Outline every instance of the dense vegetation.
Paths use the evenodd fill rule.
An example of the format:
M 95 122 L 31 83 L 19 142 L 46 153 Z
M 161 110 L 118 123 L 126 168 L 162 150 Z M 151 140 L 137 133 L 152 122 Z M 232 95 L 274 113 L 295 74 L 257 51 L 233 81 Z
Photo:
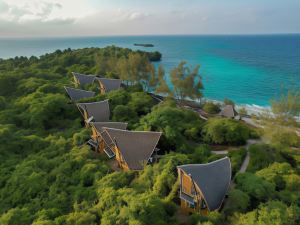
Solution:
M 179 107 L 172 98 L 160 104 L 144 91 L 149 88 L 155 91 L 171 95 L 165 80 L 163 67 L 155 69 L 150 62 L 158 57 L 158 53 L 135 52 L 115 47 L 109 47 L 102 49 L 96 48 L 58 51 L 39 57 L 19 57 L 0 61 L 0 225 L 46 225 L 135 224 L 179 224 L 177 217 L 178 201 L 177 192 L 178 188 L 176 166 L 185 163 L 205 163 L 220 157 L 211 153 L 209 144 L 243 144 L 253 133 L 252 129 L 238 122 L 220 118 L 204 121 L 193 111 Z M 255 145 L 250 147 L 251 160 L 247 173 L 241 174 L 237 172 L 246 154 L 246 149 L 232 150 L 228 155 L 231 159 L 236 187 L 229 192 L 229 196 L 222 211 L 212 213 L 207 217 L 193 215 L 187 218 L 191 224 L 275 224 L 299 224 L 300 196 L 299 156 L 288 146 L 278 148 L 279 145 Z M 110 100 L 111 117 L 112 121 L 125 121 L 129 123 L 129 129 L 162 131 L 163 135 L 159 144 L 163 156 L 159 163 L 146 167 L 142 172 L 115 172 L 111 170 L 107 158 L 92 151 L 85 143 L 90 134 L 89 130 L 82 127 L 82 120 L 77 108 L 66 97 L 63 86 L 72 86 L 71 71 L 101 75 L 109 77 L 119 77 L 127 81 L 131 86 L 103 95 L 99 95 L 84 101 L 92 101 L 106 99 Z M 186 97 L 198 99 L 202 97 L 202 80 L 193 84 L 193 90 L 188 90 L 188 85 L 196 75 L 199 68 L 190 69 L 183 62 L 171 71 L 173 84 L 176 88 L 174 96 L 180 99 Z

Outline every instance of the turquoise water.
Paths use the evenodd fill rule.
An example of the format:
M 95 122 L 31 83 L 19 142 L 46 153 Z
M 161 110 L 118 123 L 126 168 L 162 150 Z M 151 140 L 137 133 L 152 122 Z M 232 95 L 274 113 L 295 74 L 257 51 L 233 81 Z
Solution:
M 291 87 L 300 87 L 300 35 L 262 35 L 260 36 L 130 36 L 65 38 L 6 39 L 0 39 L 0 58 L 6 58 L 18 56 L 24 56 L 39 55 L 56 50 L 56 49 L 94 47 L 102 47 L 113 44 L 118 46 L 151 51 L 158 50 L 164 55 L 161 62 L 168 71 L 182 60 L 186 61 L 191 65 L 201 64 L 200 72 L 203 78 L 205 87 L 205 97 L 218 100 L 222 100 L 226 97 L 231 99 L 240 104 L 254 104 L 262 106 L 268 106 L 269 100 L 279 95 L 281 91 Z M 156 46 L 153 48 L 134 47 L 133 43 L 151 43 Z

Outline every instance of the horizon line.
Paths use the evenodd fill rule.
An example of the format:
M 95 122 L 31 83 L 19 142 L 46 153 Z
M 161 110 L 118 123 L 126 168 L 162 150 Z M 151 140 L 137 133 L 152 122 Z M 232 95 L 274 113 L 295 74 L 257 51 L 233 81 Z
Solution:
M 246 33 L 226 34 L 218 33 L 198 34 L 188 34 L 190 33 L 184 34 L 124 34 L 104 35 L 79 35 L 73 36 L 65 35 L 67 36 L 62 35 L 52 36 L 23 36 L 17 37 L 19 36 L 14 36 L 0 37 L 0 41 L 2 39 L 41 39 L 46 38 L 44 39 L 51 38 L 82 38 L 111 37 L 147 37 L 168 36 L 273 36 L 294 35 L 300 35 L 300 32 L 291 32 L 289 33 Z

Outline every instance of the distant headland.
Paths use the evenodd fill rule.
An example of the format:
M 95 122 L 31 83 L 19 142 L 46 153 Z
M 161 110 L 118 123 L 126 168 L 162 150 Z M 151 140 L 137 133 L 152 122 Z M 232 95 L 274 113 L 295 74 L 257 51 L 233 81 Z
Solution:
M 134 46 L 138 46 L 147 47 L 154 47 L 154 45 L 152 44 L 147 44 L 139 43 L 135 43 Z

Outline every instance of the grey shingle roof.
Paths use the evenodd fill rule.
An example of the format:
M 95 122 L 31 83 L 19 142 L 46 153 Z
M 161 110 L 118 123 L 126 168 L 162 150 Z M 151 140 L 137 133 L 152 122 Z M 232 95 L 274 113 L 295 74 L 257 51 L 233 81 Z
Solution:
M 132 131 L 122 130 L 110 128 L 104 128 L 111 138 L 115 141 L 117 146 L 129 168 L 132 170 L 139 170 L 143 169 L 144 164 L 146 164 L 153 153 L 162 133 L 160 132 L 136 131 Z
M 93 83 L 96 77 L 97 76 L 91 75 L 87 75 L 73 72 L 72 73 L 74 77 L 79 83 L 80 84 L 82 85 L 91 84 Z
M 105 122 L 109 121 L 110 113 L 109 104 L 108 100 L 103 100 L 105 101 L 86 103 L 79 103 L 77 104 L 80 109 L 87 112 L 88 118 L 93 116 L 95 122 Z
M 102 132 L 104 127 L 109 128 L 113 128 L 117 129 L 126 130 L 127 126 L 127 123 L 119 122 L 92 122 L 91 124 L 97 131 L 101 133 Z
M 190 175 L 197 186 L 198 186 L 202 193 L 208 206 L 211 211 L 219 209 L 228 190 L 230 184 L 231 178 L 231 164 L 229 158 L 225 156 L 225 158 L 220 159 L 210 163 L 204 164 L 191 164 L 179 166 L 177 167 L 181 169 L 187 174 Z
M 82 90 L 83 89 L 77 89 L 68 87 L 64 87 L 67 93 L 72 101 L 77 101 L 81 99 L 86 98 L 93 97 L 95 94 L 95 92 Z
M 121 80 L 119 79 L 115 79 L 101 78 L 97 78 L 99 77 L 95 78 L 100 82 L 101 82 L 104 87 L 105 87 L 105 91 L 108 92 L 110 91 L 119 89 L 121 85 Z
M 234 108 L 234 106 L 230 105 L 226 105 L 222 110 L 220 113 L 220 115 L 228 118 L 233 118 L 238 115 L 238 114 Z

